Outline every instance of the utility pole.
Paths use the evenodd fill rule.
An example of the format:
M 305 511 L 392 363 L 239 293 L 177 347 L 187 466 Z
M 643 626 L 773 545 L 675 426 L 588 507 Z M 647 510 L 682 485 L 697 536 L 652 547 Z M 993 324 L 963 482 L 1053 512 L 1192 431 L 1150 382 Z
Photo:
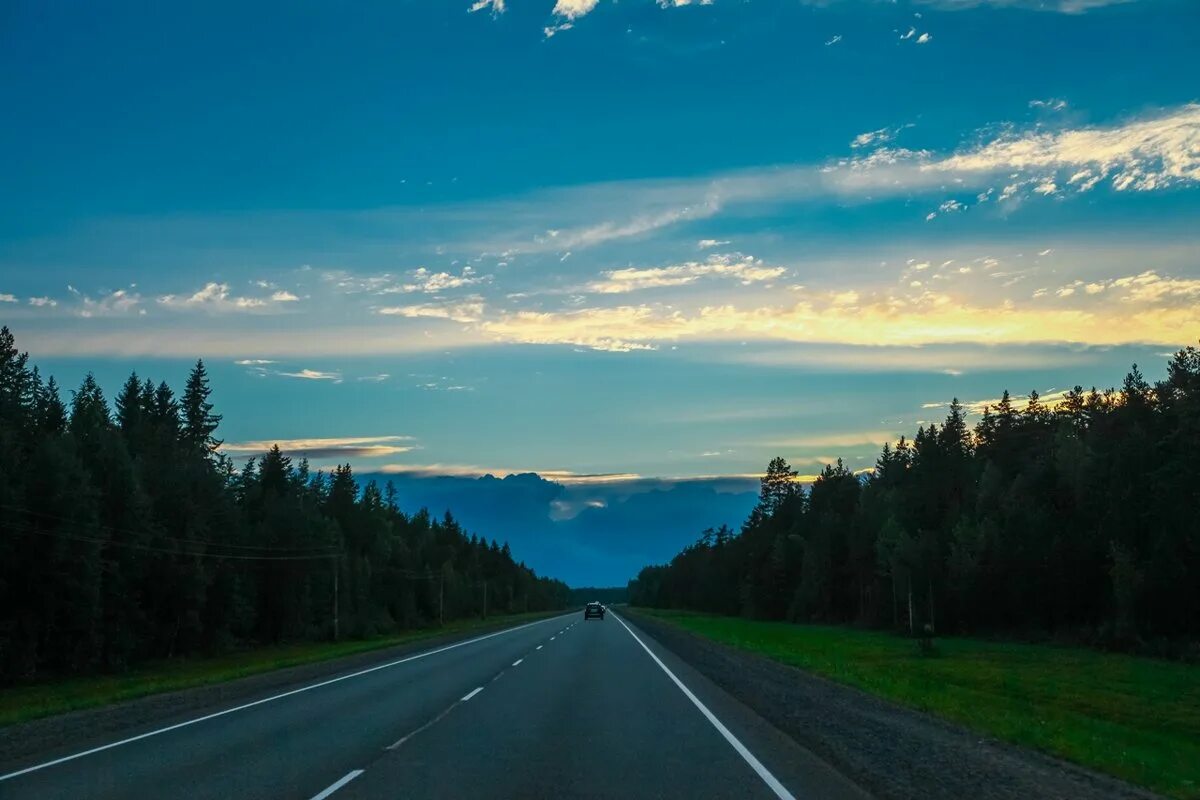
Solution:
M 332 560 L 333 570 L 333 636 L 335 643 L 339 638 L 339 580 L 340 566 L 338 557 L 334 556 Z

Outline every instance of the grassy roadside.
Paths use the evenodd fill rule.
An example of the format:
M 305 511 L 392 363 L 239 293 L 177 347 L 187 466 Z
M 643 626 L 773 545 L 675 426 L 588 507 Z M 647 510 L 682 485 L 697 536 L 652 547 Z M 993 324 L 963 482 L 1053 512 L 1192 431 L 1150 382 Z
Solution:
M 953 721 L 991 736 L 1044 751 L 1177 798 L 1200 798 L 1200 667 L 1064 647 L 995 642 L 962 638 L 938 640 L 936 657 L 920 657 L 912 640 L 884 633 L 839 627 L 762 622 L 695 613 L 636 609 L 634 613 L 643 613 L 723 643 L 747 650 Z
M 257 648 L 209 658 L 152 663 L 122 674 L 81 677 L 21 685 L 0 690 L 0 727 L 71 711 L 97 707 L 159 693 L 220 683 L 284 668 L 324 661 L 456 633 L 480 632 L 548 617 L 563 612 L 542 612 L 457 621 L 440 628 L 423 629 L 375 639 L 293 644 Z

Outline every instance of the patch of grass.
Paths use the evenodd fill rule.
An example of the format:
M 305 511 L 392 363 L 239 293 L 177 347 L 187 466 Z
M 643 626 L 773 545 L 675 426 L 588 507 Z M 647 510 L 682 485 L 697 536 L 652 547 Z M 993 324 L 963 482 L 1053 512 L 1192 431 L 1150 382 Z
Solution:
M 152 663 L 124 673 L 71 678 L 20 685 L 0 690 L 0 727 L 71 711 L 102 706 L 159 693 L 219 683 L 284 668 L 329 660 L 450 634 L 494 629 L 547 617 L 559 612 L 525 614 L 455 621 L 440 628 L 420 629 L 389 637 L 331 642 L 301 643 L 255 648 L 210 658 L 184 659 Z
M 936 657 L 921 657 L 914 641 L 897 635 L 841 627 L 764 622 L 686 612 L 637 610 L 706 637 L 792 665 L 922 711 L 932 713 L 994 737 L 1038 749 L 1176 798 L 1200 798 L 1200 668 L 1192 665 L 1064 647 L 996 642 L 965 638 L 938 639 Z

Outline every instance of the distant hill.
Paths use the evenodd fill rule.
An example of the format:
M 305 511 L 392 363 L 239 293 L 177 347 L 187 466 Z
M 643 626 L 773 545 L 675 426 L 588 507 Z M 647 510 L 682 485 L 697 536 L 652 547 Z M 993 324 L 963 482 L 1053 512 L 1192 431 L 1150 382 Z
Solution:
M 541 574 L 553 575 L 573 586 L 623 586 L 644 564 L 666 562 L 686 545 L 696 540 L 705 528 L 725 524 L 738 528 L 756 502 L 756 480 L 721 478 L 676 481 L 647 479 L 609 483 L 562 485 L 532 473 L 479 477 L 367 474 L 358 475 L 360 481 L 394 482 L 401 508 L 409 513 L 423 507 L 438 515 L 449 509 L 468 531 L 499 541 L 507 540 L 524 561 Z

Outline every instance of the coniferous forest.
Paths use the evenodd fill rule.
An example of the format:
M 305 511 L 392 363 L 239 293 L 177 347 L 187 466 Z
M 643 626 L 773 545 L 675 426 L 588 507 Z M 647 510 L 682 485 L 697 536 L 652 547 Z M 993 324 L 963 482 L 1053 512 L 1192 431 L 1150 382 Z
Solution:
M 443 518 L 400 510 L 391 487 L 359 486 L 348 464 L 323 474 L 274 450 L 237 466 L 219 452 L 218 426 L 205 367 L 198 361 L 181 393 L 132 374 L 110 403 L 91 375 L 66 397 L 53 379 L 44 380 L 6 328 L 0 329 L 0 684 L 37 677 L 123 669 L 147 660 L 214 652 L 260 643 L 379 635 L 475 615 L 558 609 L 566 606 L 569 588 L 516 562 L 507 546 L 468 535 L 447 512 Z
M 1189 346 L 1170 358 L 1166 380 L 1150 386 L 1135 365 L 1119 389 L 1085 391 L 1078 386 L 1050 408 L 1035 393 L 1019 405 L 1006 392 L 971 430 L 956 399 L 943 423 L 920 428 L 913 439 L 885 445 L 872 472 L 857 477 L 840 462 L 826 467 L 807 490 L 796 482 L 796 474 L 782 458 L 772 460 L 762 481 L 759 502 L 739 531 L 709 530 L 666 565 L 645 567 L 630 585 L 630 602 L 651 607 L 689 609 L 764 619 L 859 624 L 919 632 L 1042 635 L 1167 656 L 1194 655 L 1200 632 L 1200 351 Z

